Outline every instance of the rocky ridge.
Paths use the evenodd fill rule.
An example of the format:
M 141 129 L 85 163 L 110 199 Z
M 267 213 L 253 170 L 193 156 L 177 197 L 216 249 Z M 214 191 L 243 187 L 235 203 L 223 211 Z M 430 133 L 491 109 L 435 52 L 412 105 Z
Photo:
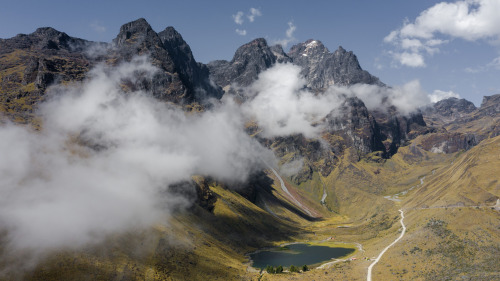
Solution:
M 159 71 L 152 77 L 142 77 L 133 84 L 126 84 L 130 90 L 146 89 L 160 100 L 182 105 L 201 104 L 209 98 L 221 98 L 224 93 L 237 94 L 239 87 L 245 87 L 255 81 L 260 73 L 278 63 L 292 63 L 301 67 L 301 73 L 306 81 L 306 87 L 317 94 L 327 94 L 326 89 L 333 85 L 348 86 L 360 83 L 386 87 L 379 79 L 361 68 L 356 56 L 340 47 L 332 53 L 318 40 L 311 40 L 294 45 L 287 54 L 280 45 L 269 46 L 264 38 L 255 39 L 237 49 L 231 61 L 214 61 L 206 65 L 196 62 L 189 46 L 178 32 L 171 26 L 157 34 L 144 18 L 123 25 L 112 43 L 98 43 L 75 38 L 51 28 L 40 28 L 28 35 L 21 34 L 13 38 L 0 40 L 0 86 L 2 111 L 12 119 L 22 123 L 29 119 L 36 104 L 43 100 L 47 87 L 56 82 L 70 83 L 83 80 L 91 67 L 99 62 L 116 65 L 137 55 L 147 54 Z M 337 158 L 342 156 L 346 150 L 350 150 L 357 160 L 364 158 L 380 161 L 397 153 L 399 147 L 406 145 L 419 136 L 423 136 L 420 145 L 427 150 L 447 153 L 470 148 L 486 137 L 497 136 L 500 130 L 494 121 L 499 112 L 497 96 L 485 97 L 482 107 L 476 108 L 471 102 L 452 98 L 438 102 L 431 108 L 405 116 L 389 105 L 384 109 L 369 111 L 361 99 L 352 97 L 346 99 L 338 114 L 328 116 L 324 121 L 326 125 L 321 142 L 326 141 L 329 146 L 320 145 L 319 140 L 306 140 L 297 136 L 264 141 L 277 150 L 296 151 L 296 157 L 306 157 L 312 168 L 326 172 L 332 169 Z M 465 131 L 458 130 L 459 125 L 483 118 L 492 119 L 487 128 Z
M 362 69 L 356 57 L 352 51 L 348 52 L 340 46 L 336 51 L 332 53 L 318 40 L 309 39 L 305 42 L 293 46 L 288 53 L 294 64 L 299 65 L 302 69 L 302 75 L 307 79 L 307 87 L 314 89 L 325 89 L 333 85 L 346 86 L 359 83 L 368 84 L 383 85 L 378 78 L 373 76 L 366 71 Z
M 158 35 L 144 18 L 123 25 L 115 39 L 110 43 L 93 42 L 73 37 L 49 27 L 40 28 L 30 34 L 21 34 L 9 39 L 0 39 L 0 110 L 9 118 L 23 123 L 30 122 L 37 104 L 44 100 L 47 88 L 54 83 L 70 83 L 84 80 L 87 73 L 95 64 L 102 63 L 116 65 L 123 61 L 129 61 L 137 55 L 148 55 L 153 63 L 159 70 L 153 78 L 145 77 L 136 81 L 135 85 L 129 85 L 131 90 L 144 89 L 150 91 L 154 96 L 163 101 L 184 105 L 195 104 L 203 104 L 207 98 L 220 98 L 223 90 L 210 84 L 208 69 L 205 65 L 196 62 L 189 47 L 177 31 L 170 26 Z
M 294 152 L 292 159 L 305 157 L 308 163 L 301 174 L 306 175 L 303 179 L 310 178 L 312 170 L 321 170 L 325 176 L 333 169 L 338 158 L 342 156 L 347 149 L 351 149 L 356 162 L 372 153 L 377 162 L 381 158 L 388 158 L 397 152 L 398 148 L 417 136 L 430 132 L 422 116 L 418 111 L 407 117 L 399 113 L 395 107 L 389 106 L 384 110 L 370 112 L 362 101 L 356 97 L 346 98 L 338 114 L 332 114 L 325 120 L 327 124 L 326 129 L 323 133 L 323 138 L 328 143 L 328 147 L 319 144 L 317 140 L 306 140 L 298 136 L 279 138 L 270 141 L 277 154 L 282 157 L 287 153 Z M 285 53 L 280 45 L 269 46 L 265 39 L 259 38 L 239 47 L 231 61 L 215 61 L 208 64 L 210 71 L 211 78 L 229 94 L 235 94 L 244 101 L 246 97 L 239 92 L 240 87 L 245 87 L 255 81 L 260 73 L 278 63 L 290 63 L 300 66 L 302 75 L 306 81 L 306 88 L 318 94 L 328 94 L 327 90 L 331 85 L 342 86 L 349 86 L 360 83 L 369 84 L 385 87 L 383 83 L 377 78 L 361 68 L 356 56 L 340 47 L 333 54 L 318 40 L 310 40 L 293 46 L 289 52 Z M 314 152 L 311 147 L 321 151 Z

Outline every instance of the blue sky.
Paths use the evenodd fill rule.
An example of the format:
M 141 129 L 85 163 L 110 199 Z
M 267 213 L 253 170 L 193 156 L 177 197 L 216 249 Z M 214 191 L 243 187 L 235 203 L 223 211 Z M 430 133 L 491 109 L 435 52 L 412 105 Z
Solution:
M 10 38 L 19 33 L 32 33 L 37 27 L 51 26 L 72 36 L 89 40 L 109 42 L 116 36 L 122 24 L 144 16 L 157 32 L 173 25 L 190 45 L 197 60 L 205 63 L 217 59 L 231 59 L 237 48 L 257 37 L 265 37 L 269 43 L 286 42 L 285 52 L 294 44 L 313 38 L 322 41 L 332 52 L 340 45 L 356 54 L 362 67 L 389 85 L 401 85 L 416 79 L 427 93 L 459 95 L 479 105 L 483 95 L 500 94 L 500 4 L 500 0 L 472 0 L 440 2 L 427 0 L 411 1 L 375 1 L 371 0 L 341 1 L 163 1 L 8 1 L 2 0 L 0 14 L 0 38 Z

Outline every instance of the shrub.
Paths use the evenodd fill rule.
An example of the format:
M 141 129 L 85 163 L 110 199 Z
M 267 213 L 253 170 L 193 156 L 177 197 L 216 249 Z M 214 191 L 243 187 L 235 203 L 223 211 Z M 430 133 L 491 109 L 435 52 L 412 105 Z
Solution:
M 265 269 L 267 272 L 271 274 L 276 272 L 273 266 L 267 265 Z
M 294 265 L 291 265 L 289 270 L 291 271 L 289 272 L 299 272 L 299 268 Z
M 303 265 L 302 267 L 302 271 L 305 272 L 309 270 L 308 266 L 307 265 Z
M 281 265 L 277 267 L 275 273 L 282 273 L 283 272 L 283 268 Z

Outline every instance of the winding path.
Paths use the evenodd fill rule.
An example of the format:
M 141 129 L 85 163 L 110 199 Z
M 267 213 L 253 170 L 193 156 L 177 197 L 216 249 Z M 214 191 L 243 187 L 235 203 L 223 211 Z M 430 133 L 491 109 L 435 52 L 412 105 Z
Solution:
M 299 202 L 289 191 L 286 187 L 283 180 L 280 176 L 275 169 L 269 166 L 269 167 L 274 174 L 278 179 L 280 182 L 281 188 L 285 193 L 289 195 L 289 196 L 293 201 L 293 202 L 310 216 L 312 217 L 312 213 Z
M 392 243 L 382 250 L 382 251 L 372 264 L 368 267 L 367 281 L 372 281 L 372 271 L 373 267 L 377 264 L 383 255 L 387 250 L 398 242 L 404 235 L 406 231 L 406 226 L 405 226 L 403 221 L 404 219 L 404 213 L 402 209 L 399 210 L 401 217 L 400 223 L 401 223 L 403 229 L 399 237 L 395 239 Z

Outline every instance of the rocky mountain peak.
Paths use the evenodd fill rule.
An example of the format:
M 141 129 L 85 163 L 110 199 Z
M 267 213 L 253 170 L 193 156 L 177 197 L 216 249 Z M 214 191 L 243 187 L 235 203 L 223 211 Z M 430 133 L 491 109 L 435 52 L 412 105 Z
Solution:
M 231 62 L 233 63 L 237 62 L 242 63 L 247 63 L 252 60 L 256 60 L 263 61 L 269 65 L 275 61 L 272 52 L 269 47 L 266 40 L 263 38 L 257 38 L 248 43 L 243 45 L 239 48 L 237 50 Z
M 223 94 L 222 90 L 212 85 L 209 80 L 209 71 L 206 65 L 196 62 L 189 45 L 184 40 L 180 33 L 170 26 L 158 34 L 159 38 L 163 42 L 163 46 L 171 57 L 175 65 L 175 71 L 179 73 L 180 77 L 184 84 L 188 86 L 188 91 L 194 93 L 196 99 L 201 100 L 207 97 L 213 97 L 220 98 Z
M 484 96 L 479 111 L 482 115 L 497 115 L 500 111 L 500 94 L 489 96 Z
M 146 20 L 142 18 L 122 25 L 119 33 L 113 41 L 117 48 L 111 50 L 111 56 L 117 60 L 128 60 L 137 55 L 147 55 L 151 58 L 151 62 L 161 70 L 155 74 L 155 77 L 150 81 L 141 81 L 142 85 L 153 93 L 153 95 L 161 99 L 183 104 L 183 103 L 200 102 L 207 96 L 220 98 L 222 92 L 209 84 L 209 80 L 208 69 L 195 61 L 189 46 L 183 39 L 181 35 L 172 27 L 168 27 L 163 31 L 158 34 L 154 31 Z
M 33 35 L 49 37 L 55 37 L 60 36 L 69 37 L 66 33 L 62 32 L 59 31 L 51 27 L 39 27 L 41 28 L 37 28 Z
M 315 89 L 325 89 L 332 85 L 338 85 L 345 86 L 359 83 L 383 85 L 378 79 L 362 69 L 360 66 L 356 56 L 352 52 L 348 52 L 340 46 L 333 54 L 318 40 L 309 39 L 305 42 L 294 45 L 291 49 L 288 55 L 293 61 L 294 64 L 301 66 L 302 70 L 302 75 L 306 78 L 308 87 Z
M 28 49 L 42 51 L 55 51 L 59 50 L 74 51 L 81 51 L 90 42 L 82 39 L 70 37 L 65 33 L 57 30 L 51 27 L 42 27 L 30 34 L 18 34 L 17 36 L 10 39 L 2 39 L 3 46 L 7 52 L 13 49 Z
M 130 60 L 133 56 L 146 54 L 150 56 L 154 64 L 170 73 L 174 73 L 174 63 L 163 46 L 163 43 L 156 32 L 151 27 L 145 19 L 141 18 L 139 19 L 122 25 L 117 36 L 113 41 L 113 42 L 117 48 L 112 52 L 115 52 L 111 55 L 119 60 Z
M 341 46 L 339 46 L 337 50 L 334 52 L 337 53 L 340 55 L 344 55 L 343 54 L 348 52 Z M 351 52 L 352 54 L 352 51 Z
M 159 33 L 158 34 L 164 43 L 168 42 L 169 43 L 178 45 L 182 45 L 186 44 L 186 43 L 180 33 L 175 30 L 175 28 L 171 26 L 169 26 Z
M 455 98 L 456 97 L 451 97 L 437 102 L 433 106 L 437 113 L 443 116 L 448 116 L 466 114 L 473 112 L 476 108 L 474 104 L 468 100 Z
M 156 41 L 160 42 L 160 41 L 157 35 L 149 24 L 144 18 L 140 18 L 140 19 L 127 23 L 121 26 L 120 31 L 116 38 L 112 41 L 119 46 L 126 44 L 130 45 L 134 43 L 142 43 L 144 40 L 149 39 L 149 41 Z
M 189 45 L 186 43 L 180 33 L 177 32 L 174 28 L 170 26 L 158 34 L 159 37 L 163 44 L 163 46 L 169 53 L 172 58 L 177 61 L 181 60 L 185 60 L 189 61 L 188 64 L 192 63 L 196 64 L 195 60 Z
M 135 20 L 122 25 L 120 29 L 120 33 L 124 33 L 128 32 L 135 33 L 146 33 L 152 31 L 152 28 L 148 22 L 143 18 L 138 18 L 140 19 Z
M 267 41 L 263 38 L 257 38 L 248 43 L 243 45 L 237 49 L 233 58 L 230 62 L 222 60 L 211 62 L 208 65 L 212 79 L 219 85 L 222 87 L 226 87 L 235 82 L 237 84 L 241 86 L 248 86 L 256 79 L 259 73 L 269 68 L 278 61 L 278 57 L 275 53 L 281 53 L 282 58 L 280 60 L 284 62 L 288 60 L 285 54 L 280 47 L 274 47 L 274 52 L 271 47 L 268 46 Z
M 287 54 L 291 57 L 297 57 L 304 56 L 302 57 L 315 56 L 321 56 L 321 55 L 329 53 L 329 50 L 325 47 L 321 41 L 313 39 L 310 39 L 306 41 L 305 42 L 294 45 L 290 50 L 291 51 Z

